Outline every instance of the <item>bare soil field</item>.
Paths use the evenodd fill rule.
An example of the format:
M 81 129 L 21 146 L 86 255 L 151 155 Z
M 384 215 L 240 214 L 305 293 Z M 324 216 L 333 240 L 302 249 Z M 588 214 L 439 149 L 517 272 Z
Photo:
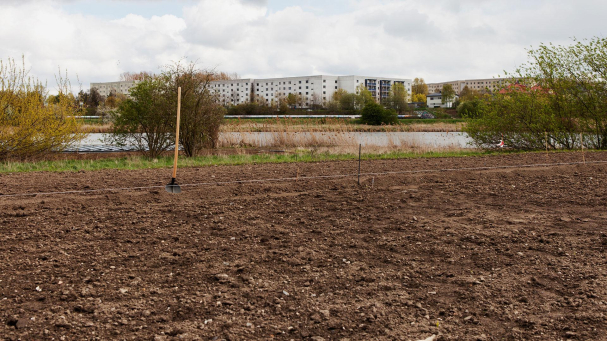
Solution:
M 436 335 L 436 340 L 607 340 L 607 163 L 502 168 L 508 166 L 581 161 L 581 153 L 557 153 L 458 158 L 372 161 L 362 162 L 362 172 L 421 171 L 416 173 L 363 176 L 360 187 L 355 178 L 304 178 L 315 176 L 356 173 L 357 162 L 275 164 L 179 169 L 178 182 L 185 185 L 181 195 L 167 194 L 163 188 L 170 178 L 170 170 L 0 174 L 0 340 L 420 340 Z M 72 190 L 91 192 L 24 196 L 10 194 Z M 271 179 L 300 176 L 300 180 L 228 183 L 236 180 Z M 586 161 L 607 161 L 607 153 L 586 153 Z M 98 189 L 139 186 L 152 188 L 93 192 Z M 495 166 L 499 168 L 440 171 L 436 170 Z

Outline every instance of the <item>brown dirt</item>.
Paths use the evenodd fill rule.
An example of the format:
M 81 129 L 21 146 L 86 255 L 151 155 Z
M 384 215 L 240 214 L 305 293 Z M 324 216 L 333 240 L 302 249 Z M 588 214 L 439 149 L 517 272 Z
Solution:
M 38 340 L 42 339 L 233 340 L 267 339 L 286 340 L 420 340 L 436 334 L 439 340 L 601 340 L 607 335 L 607 164 L 433 172 L 385 176 L 364 176 L 361 188 L 354 177 L 330 180 L 324 179 L 203 186 L 184 186 L 182 195 L 169 195 L 161 188 L 91 193 L 0 198 L 0 337 L 9 340 Z M 171 170 L 161 170 L 10 174 L 0 175 L 0 191 L 5 194 L 142 186 L 165 186 Z M 185 184 L 253 179 L 355 173 L 355 161 L 301 164 L 272 164 L 181 169 L 178 182 Z M 582 161 L 579 152 L 548 155 L 530 154 L 493 157 L 374 161 L 363 162 L 363 172 L 437 169 Z M 588 153 L 585 160 L 607 160 L 607 153 Z

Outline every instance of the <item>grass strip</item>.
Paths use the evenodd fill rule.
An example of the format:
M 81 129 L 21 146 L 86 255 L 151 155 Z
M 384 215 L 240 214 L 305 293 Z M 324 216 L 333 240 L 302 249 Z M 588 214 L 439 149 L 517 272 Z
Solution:
M 150 159 L 139 156 L 132 156 L 128 157 L 100 159 L 96 160 L 62 160 L 27 162 L 0 162 L 0 173 L 44 172 L 65 172 L 92 171 L 112 169 L 123 170 L 131 170 L 165 168 L 172 167 L 173 157 L 163 157 L 155 159 Z M 357 160 L 359 155 L 347 153 L 343 154 L 327 153 L 299 152 L 300 153 L 276 154 L 244 154 L 200 156 L 190 158 L 180 157 L 178 163 L 179 167 L 203 167 L 207 166 L 273 163 L 306 162 Z M 420 158 L 481 156 L 496 154 L 499 152 L 479 151 L 454 151 L 436 152 L 430 151 L 421 153 L 415 152 L 395 151 L 381 154 L 365 153 L 361 156 L 365 160 Z

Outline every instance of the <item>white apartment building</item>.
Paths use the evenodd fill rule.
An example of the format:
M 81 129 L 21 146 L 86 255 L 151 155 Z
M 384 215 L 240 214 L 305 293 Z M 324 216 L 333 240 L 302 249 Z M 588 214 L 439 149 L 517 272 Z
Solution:
M 91 83 L 90 86 L 91 89 L 95 88 L 98 90 L 99 94 L 105 97 L 109 96 L 113 92 L 117 94 L 123 94 L 129 97 L 130 93 L 130 89 L 135 86 L 138 81 L 119 81 L 117 82 Z
M 281 98 L 285 98 L 290 94 L 298 95 L 300 99 L 299 107 L 308 107 L 312 105 L 322 105 L 332 99 L 335 92 L 339 89 L 343 89 L 350 93 L 355 93 L 358 86 L 362 85 L 366 87 L 378 101 L 387 98 L 393 84 L 402 83 L 410 94 L 411 88 L 411 79 L 388 78 L 382 77 L 315 75 L 317 76 L 288 77 L 280 78 L 223 80 L 211 82 L 211 89 L 214 89 L 220 103 L 224 105 L 236 105 L 255 101 L 269 105 L 277 104 Z
M 427 98 L 427 104 L 428 108 L 450 108 L 453 106 L 453 102 L 457 100 L 459 96 L 455 95 L 452 101 L 447 102 L 443 104 L 442 101 L 442 94 L 437 92 L 437 93 L 428 94 L 426 98 Z
M 508 80 L 504 79 L 496 78 L 492 78 L 488 79 L 480 79 L 460 80 L 438 83 L 428 83 L 428 93 L 437 93 L 442 91 L 444 85 L 449 84 L 452 86 L 454 91 L 458 94 L 463 90 L 466 85 L 469 89 L 479 91 L 492 91 L 499 90 L 503 85 L 507 84 Z

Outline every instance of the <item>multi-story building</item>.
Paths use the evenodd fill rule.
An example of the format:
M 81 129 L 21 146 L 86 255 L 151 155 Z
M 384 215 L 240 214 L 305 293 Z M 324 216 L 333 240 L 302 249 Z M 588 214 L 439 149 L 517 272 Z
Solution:
M 428 83 L 428 93 L 438 93 L 442 91 L 444 85 L 449 84 L 452 86 L 454 91 L 459 94 L 467 85 L 469 89 L 483 92 L 484 91 L 493 91 L 498 90 L 505 84 L 509 81 L 507 79 L 493 78 L 488 79 L 480 79 L 460 80 L 438 83 Z
M 342 89 L 350 93 L 356 93 L 359 86 L 365 86 L 378 102 L 387 98 L 394 84 L 401 83 L 410 94 L 411 88 L 411 79 L 406 79 L 379 77 L 351 76 L 339 76 L 317 75 L 311 76 L 259 79 L 244 79 L 212 81 L 211 85 L 218 97 L 219 102 L 225 105 L 236 105 L 251 102 L 265 103 L 267 105 L 274 105 L 291 94 L 297 95 L 298 100 L 297 107 L 309 107 L 313 105 L 322 105 L 332 99 L 334 94 L 337 90 Z
M 123 94 L 129 97 L 130 93 L 130 89 L 135 86 L 138 81 L 119 81 L 117 82 L 91 83 L 90 89 L 96 88 L 100 95 L 107 97 L 112 93 L 119 94 Z

